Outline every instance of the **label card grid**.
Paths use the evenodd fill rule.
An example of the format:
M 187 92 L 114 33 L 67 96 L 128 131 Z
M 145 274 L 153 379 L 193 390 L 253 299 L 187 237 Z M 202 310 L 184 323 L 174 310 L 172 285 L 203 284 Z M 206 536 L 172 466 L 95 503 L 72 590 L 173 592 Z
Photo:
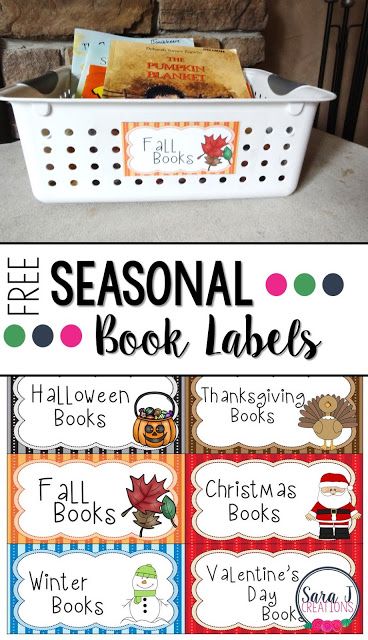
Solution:
M 49 633 L 248 633 L 272 631 L 282 633 L 360 633 L 362 629 L 362 406 L 362 380 L 359 376 L 289 377 L 213 376 L 71 377 L 17 376 L 9 379 L 8 487 L 9 634 L 44 632 Z

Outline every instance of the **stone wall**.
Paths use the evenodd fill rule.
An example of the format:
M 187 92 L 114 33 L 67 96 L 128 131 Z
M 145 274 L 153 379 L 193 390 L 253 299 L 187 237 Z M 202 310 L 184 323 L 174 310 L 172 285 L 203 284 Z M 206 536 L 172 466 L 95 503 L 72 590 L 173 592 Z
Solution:
M 264 60 L 264 39 L 262 34 L 267 22 L 266 0 L 67 0 L 0 0 L 1 83 L 5 85 L 34 77 L 60 65 L 70 63 L 72 37 L 75 26 L 127 35 L 173 35 L 194 36 L 196 45 L 237 49 L 243 66 L 257 65 Z

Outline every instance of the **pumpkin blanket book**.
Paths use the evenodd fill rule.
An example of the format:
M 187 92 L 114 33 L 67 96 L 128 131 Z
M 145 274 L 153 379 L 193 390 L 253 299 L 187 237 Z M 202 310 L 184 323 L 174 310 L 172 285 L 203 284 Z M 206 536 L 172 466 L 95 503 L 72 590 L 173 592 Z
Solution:
M 193 47 L 149 45 L 122 41 L 113 41 L 110 47 L 108 63 L 103 92 L 103 98 L 153 98 L 157 99 L 200 98 L 252 98 L 252 92 L 243 72 L 236 52 L 232 50 L 209 49 Z

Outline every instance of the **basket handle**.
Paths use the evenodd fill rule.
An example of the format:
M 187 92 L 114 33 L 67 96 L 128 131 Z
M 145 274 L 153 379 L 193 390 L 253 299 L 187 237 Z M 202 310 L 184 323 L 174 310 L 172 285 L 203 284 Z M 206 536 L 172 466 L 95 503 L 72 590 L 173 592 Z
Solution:
M 145 396 L 148 395 L 152 394 L 161 395 L 163 396 L 170 401 L 172 408 L 174 414 L 175 414 L 176 406 L 172 397 L 168 394 L 164 392 L 158 391 L 153 391 L 149 392 L 146 392 L 140 395 L 136 400 L 134 406 L 134 411 L 137 418 L 138 414 L 137 410 L 139 401 Z
M 308 99 L 316 101 L 326 101 L 335 99 L 336 95 L 333 93 L 320 88 L 307 85 L 288 80 L 272 73 L 267 77 L 268 84 L 274 95 L 281 97 L 287 96 L 293 93 L 293 97 L 299 96 L 301 101 L 307 101 Z
M 270 74 L 268 77 L 268 83 L 273 92 L 278 95 L 282 96 L 286 95 L 298 87 L 302 86 L 303 84 L 292 81 L 283 78 L 276 74 Z

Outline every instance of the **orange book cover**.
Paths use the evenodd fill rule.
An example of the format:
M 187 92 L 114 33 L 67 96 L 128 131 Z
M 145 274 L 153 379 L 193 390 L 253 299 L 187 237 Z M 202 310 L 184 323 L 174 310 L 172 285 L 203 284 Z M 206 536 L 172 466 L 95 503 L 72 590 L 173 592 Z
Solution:
M 90 65 L 85 84 L 82 93 L 82 98 L 87 98 L 98 99 L 102 97 L 103 87 L 105 79 L 106 71 L 106 67 L 101 66 L 97 65 Z

